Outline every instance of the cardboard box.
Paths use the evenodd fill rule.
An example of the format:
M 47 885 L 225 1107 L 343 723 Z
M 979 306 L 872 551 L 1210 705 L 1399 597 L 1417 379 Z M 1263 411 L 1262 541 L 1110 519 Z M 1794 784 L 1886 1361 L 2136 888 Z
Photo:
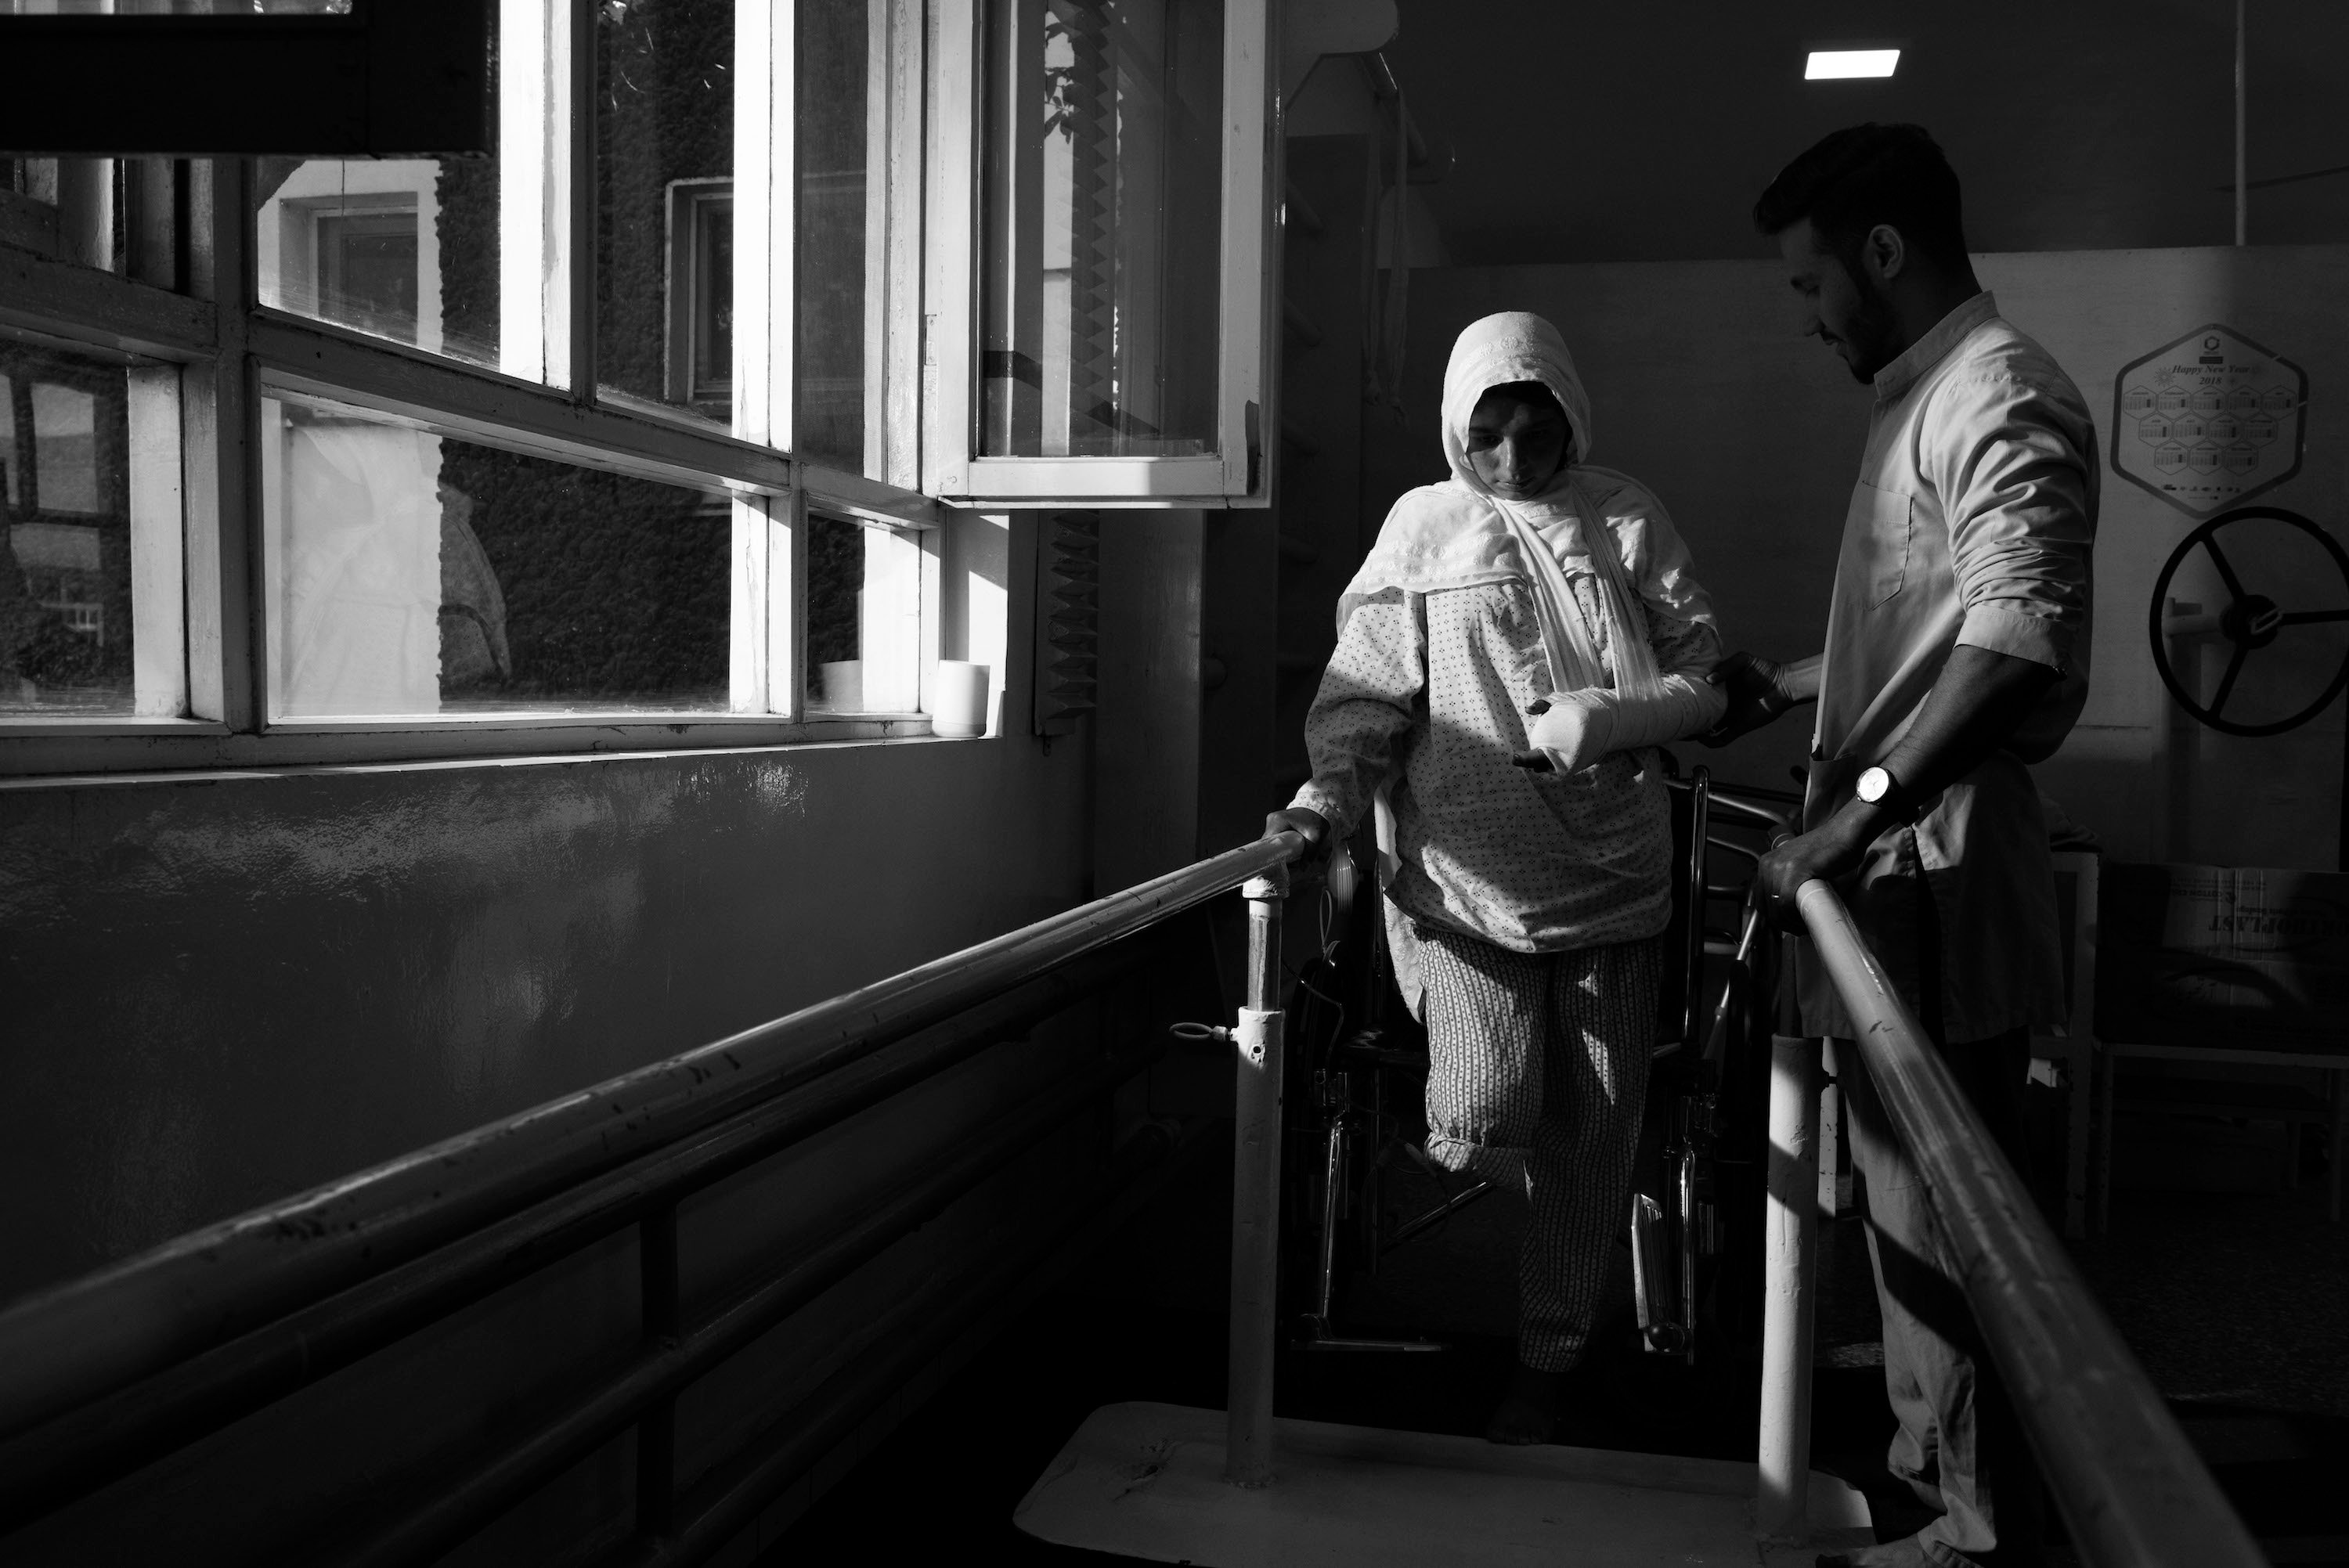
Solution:
M 2257 869 L 2106 862 L 2100 872 L 2096 1033 L 2109 1042 L 2349 1054 L 2349 874 Z

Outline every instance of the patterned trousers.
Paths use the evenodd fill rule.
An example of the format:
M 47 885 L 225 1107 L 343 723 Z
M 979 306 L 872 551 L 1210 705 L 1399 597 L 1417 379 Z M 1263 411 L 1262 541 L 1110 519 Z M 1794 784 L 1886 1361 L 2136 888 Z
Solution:
M 1543 955 L 1514 953 L 1461 934 L 1420 925 L 1431 1064 L 1427 1100 L 1431 1152 L 1444 1163 L 1501 1181 L 1524 1181 L 1532 1211 L 1520 1257 L 1519 1357 L 1534 1370 L 1562 1373 L 1578 1364 L 1587 1346 L 1616 1234 L 1627 1225 L 1631 1177 L 1642 1121 L 1662 963 L 1661 937 Z

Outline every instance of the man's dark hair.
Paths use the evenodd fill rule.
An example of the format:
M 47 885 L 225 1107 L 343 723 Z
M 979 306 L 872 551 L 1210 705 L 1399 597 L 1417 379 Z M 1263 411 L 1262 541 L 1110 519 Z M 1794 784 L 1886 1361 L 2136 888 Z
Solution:
M 1966 264 L 1960 184 L 1943 151 L 1921 126 L 1869 122 L 1831 133 L 1788 163 L 1759 198 L 1753 211 L 1756 227 L 1772 237 L 1808 217 L 1828 248 L 1857 276 L 1857 263 L 1865 237 L 1878 223 L 1897 229 L 1912 251 L 1944 268 Z

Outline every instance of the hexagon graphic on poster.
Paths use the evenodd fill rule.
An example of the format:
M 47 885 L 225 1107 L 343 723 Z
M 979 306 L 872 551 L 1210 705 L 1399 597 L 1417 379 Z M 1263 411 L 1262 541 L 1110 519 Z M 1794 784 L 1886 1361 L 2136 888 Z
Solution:
M 2244 501 L 2290 479 L 2302 466 L 2308 386 L 2304 370 L 2228 327 L 2212 323 L 2125 366 L 2116 377 L 2111 461 L 2115 471 L 2191 516 L 2201 518 Z

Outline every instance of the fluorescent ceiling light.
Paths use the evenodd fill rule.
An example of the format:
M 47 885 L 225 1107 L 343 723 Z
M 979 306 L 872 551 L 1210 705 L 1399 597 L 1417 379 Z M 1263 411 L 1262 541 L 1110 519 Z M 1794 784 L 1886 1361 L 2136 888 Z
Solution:
M 1806 80 L 1890 77 L 1894 75 L 1901 52 L 1896 48 L 1860 50 L 1818 50 L 1808 53 L 1805 76 Z

